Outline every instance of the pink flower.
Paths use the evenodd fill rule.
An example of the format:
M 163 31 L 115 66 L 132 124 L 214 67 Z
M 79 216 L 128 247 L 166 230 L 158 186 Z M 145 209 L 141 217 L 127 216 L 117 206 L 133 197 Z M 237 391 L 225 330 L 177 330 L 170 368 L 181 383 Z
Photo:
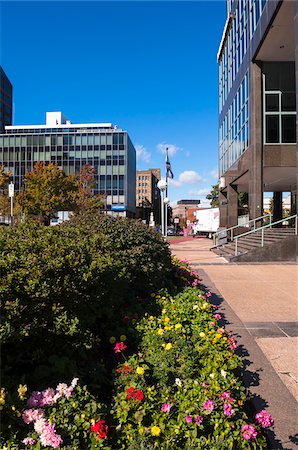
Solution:
M 211 297 L 212 295 L 212 293 L 210 292 L 206 292 L 205 296 L 206 294 L 206 297 Z
M 271 415 L 265 410 L 263 410 L 258 413 L 257 413 L 255 417 L 258 422 L 265 428 L 267 428 L 273 425 L 273 419 Z
M 39 434 L 41 434 L 45 428 L 48 424 L 48 422 L 43 418 L 39 419 L 37 419 L 34 424 L 34 430 Z
M 54 448 L 58 448 L 63 442 L 63 441 L 60 435 L 56 434 L 55 428 L 55 424 L 47 424 L 45 428 L 44 428 L 40 437 L 41 444 L 45 447 L 49 446 Z
M 203 407 L 204 409 L 209 411 L 213 411 L 214 407 L 214 402 L 212 400 L 208 400 L 204 402 Z
M 229 339 L 228 337 L 229 347 L 231 350 L 238 348 L 236 347 L 238 347 L 234 339 L 230 337 Z
M 202 385 L 202 387 L 208 389 L 209 387 L 209 385 L 207 383 L 203 382 Z
M 255 430 L 253 426 L 254 425 L 248 425 L 246 424 L 242 426 L 241 430 L 243 434 L 243 438 L 247 440 L 254 439 L 256 438 L 258 433 Z
M 66 383 L 59 383 L 56 388 L 56 392 L 62 396 L 66 394 L 65 393 L 68 387 Z
M 225 393 L 221 393 L 219 396 L 221 400 L 230 399 L 230 393 L 228 392 L 223 392 Z
M 232 405 L 228 403 L 229 404 L 224 404 L 224 414 L 228 416 L 232 416 L 233 415 L 235 411 L 233 410 Z
M 211 304 L 212 308 L 217 309 L 217 305 L 215 304 Z
M 163 405 L 162 403 L 161 411 L 164 412 L 170 412 L 172 406 L 170 404 L 166 403 L 164 403 Z
M 196 416 L 195 419 L 195 423 L 199 425 L 202 423 L 203 419 L 203 417 L 201 416 Z
M 36 444 L 36 442 L 33 438 L 27 437 L 23 439 L 22 443 L 24 443 L 26 445 L 32 445 Z
M 28 409 L 24 411 L 22 415 L 22 418 L 25 423 L 28 424 L 34 421 L 33 412 L 35 410 L 29 409 Z
M 127 349 L 127 346 L 124 344 L 125 343 L 121 341 L 121 342 L 116 343 L 115 347 L 114 348 L 115 353 L 121 353 L 119 352 L 123 351 Z
M 213 317 L 214 318 L 218 320 L 220 320 L 222 317 L 222 315 L 218 313 L 216 314 L 214 314 Z
M 68 398 L 70 397 L 73 391 L 73 390 L 72 386 L 71 386 L 67 388 L 65 392 L 65 397 Z
M 198 279 L 194 279 L 193 283 L 192 281 L 192 286 L 194 287 L 198 285 L 199 283 Z
M 225 330 L 224 328 L 218 328 L 217 333 L 222 334 L 226 331 Z
M 54 389 L 50 388 L 48 388 L 42 392 L 42 402 L 41 406 L 45 406 L 50 405 L 54 403 L 54 397 L 55 393 Z
M 186 418 L 185 417 L 187 423 L 192 423 L 192 417 L 189 415 L 187 415 Z

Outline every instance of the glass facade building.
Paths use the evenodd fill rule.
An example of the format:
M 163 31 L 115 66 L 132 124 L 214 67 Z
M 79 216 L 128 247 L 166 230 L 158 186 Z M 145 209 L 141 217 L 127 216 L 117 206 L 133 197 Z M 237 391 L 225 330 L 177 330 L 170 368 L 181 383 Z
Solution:
M 61 113 L 47 113 L 47 125 L 15 126 L 5 126 L 5 133 L 0 134 L 0 163 L 4 164 L 5 168 L 11 171 L 16 190 L 20 190 L 24 180 L 25 173 L 31 170 L 37 161 L 51 162 L 57 164 L 67 174 L 78 173 L 84 165 L 91 164 L 96 170 L 95 178 L 96 182 L 94 193 L 104 195 L 106 200 L 106 210 L 109 214 L 131 217 L 135 216 L 136 176 L 136 152 L 127 132 L 112 126 L 110 123 L 96 124 L 73 124 L 65 119 Z
M 222 226 L 237 224 L 237 193 L 246 191 L 249 195 L 249 213 L 251 218 L 260 216 L 262 212 L 263 192 L 290 192 L 296 197 L 297 188 L 295 151 L 297 147 L 297 87 L 298 3 L 285 0 L 227 0 L 227 16 L 217 56 L 218 60 L 219 90 L 219 174 L 221 180 L 221 203 L 224 219 L 221 223 Z
M 5 125 L 10 125 L 12 122 L 12 86 L 2 67 L 0 65 L 0 133 L 4 131 Z

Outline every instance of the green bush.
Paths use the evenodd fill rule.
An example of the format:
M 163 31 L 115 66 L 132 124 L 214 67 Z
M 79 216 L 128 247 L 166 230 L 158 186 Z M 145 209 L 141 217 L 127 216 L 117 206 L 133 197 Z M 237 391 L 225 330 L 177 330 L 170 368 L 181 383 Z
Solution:
M 123 321 L 124 317 L 143 314 L 144 306 L 142 299 L 150 293 L 171 283 L 173 272 L 168 246 L 156 233 L 135 222 L 96 215 L 79 217 L 65 226 L 47 227 L 30 222 L 16 228 L 0 229 L 1 315 L 0 337 L 2 344 L 2 382 L 5 387 L 13 387 L 20 382 L 29 384 L 31 388 L 41 387 L 78 375 L 90 386 L 101 386 L 107 379 L 104 368 L 106 364 L 103 357 L 109 336 L 118 330 L 123 333 L 128 327 Z M 22 374 L 21 381 L 18 374 Z

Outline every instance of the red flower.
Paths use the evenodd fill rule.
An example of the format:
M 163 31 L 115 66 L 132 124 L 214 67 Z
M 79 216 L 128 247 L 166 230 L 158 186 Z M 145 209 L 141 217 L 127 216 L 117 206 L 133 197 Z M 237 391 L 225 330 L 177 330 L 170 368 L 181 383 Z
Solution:
M 142 401 L 144 399 L 144 395 L 141 389 L 134 390 L 136 389 L 132 386 L 126 390 L 127 398 L 134 400 Z
M 126 365 L 119 367 L 117 370 L 118 373 L 131 373 L 133 371 L 132 367 L 128 366 L 129 365 Z
M 91 431 L 97 434 L 98 435 L 97 438 L 102 439 L 106 437 L 107 435 L 108 430 L 108 426 L 106 424 L 105 420 L 102 419 L 94 423 L 91 427 Z

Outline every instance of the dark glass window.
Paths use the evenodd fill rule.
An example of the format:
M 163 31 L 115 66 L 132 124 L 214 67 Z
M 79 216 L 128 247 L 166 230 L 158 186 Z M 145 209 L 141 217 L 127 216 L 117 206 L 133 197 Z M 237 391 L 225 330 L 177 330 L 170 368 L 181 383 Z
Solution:
M 285 143 L 295 143 L 296 141 L 296 116 L 294 115 L 282 115 L 282 142 Z
M 295 111 L 296 109 L 296 96 L 295 92 L 283 92 L 282 94 L 282 98 L 281 103 L 282 101 L 281 110 L 284 111 Z
M 275 111 L 279 111 L 279 95 L 277 94 L 266 94 L 266 100 L 265 111 L 268 112 Z
M 279 116 L 275 115 L 267 115 L 266 118 L 266 142 L 269 143 L 278 143 L 280 138 L 279 135 Z

